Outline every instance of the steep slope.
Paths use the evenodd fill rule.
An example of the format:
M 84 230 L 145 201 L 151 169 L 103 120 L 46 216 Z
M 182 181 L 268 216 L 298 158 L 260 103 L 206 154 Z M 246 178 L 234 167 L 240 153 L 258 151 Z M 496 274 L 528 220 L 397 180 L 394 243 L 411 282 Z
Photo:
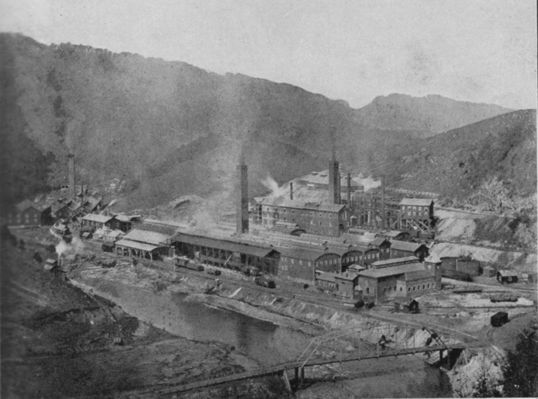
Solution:
M 395 129 L 386 129 L 385 116 L 365 117 L 365 110 L 355 111 L 343 101 L 335 101 L 288 84 L 280 84 L 236 74 L 217 75 L 181 62 L 168 62 L 125 53 L 115 54 L 110 51 L 68 44 L 46 46 L 20 35 L 0 34 L 0 52 L 3 62 L 0 79 L 2 83 L 1 102 L 2 120 L 0 133 L 8 151 L 2 151 L 2 178 L 7 184 L 2 196 L 2 206 L 50 186 L 58 186 L 66 182 L 66 159 L 69 151 L 75 152 L 79 180 L 94 186 L 109 183 L 113 177 L 125 181 L 125 206 L 151 207 L 186 194 L 195 194 L 227 200 L 234 192 L 233 178 L 239 154 L 243 152 L 249 165 L 249 182 L 252 196 L 264 190 L 259 181 L 269 173 L 280 183 L 310 171 L 325 168 L 332 149 L 336 148 L 340 161 L 348 167 L 376 173 L 380 163 L 424 133 L 422 125 L 403 124 Z M 435 115 L 433 127 L 445 123 Z
M 478 190 L 481 185 L 495 177 L 513 194 L 527 196 L 536 193 L 536 110 L 521 110 L 498 116 L 422 140 L 416 140 L 398 148 L 390 159 L 385 159 L 388 164 L 385 170 L 393 183 L 415 189 L 439 192 L 448 197 L 466 197 Z
M 390 94 L 390 95 L 376 97 L 371 103 L 356 111 L 358 121 L 362 124 L 388 130 L 416 130 L 420 132 L 421 136 L 425 137 L 466 125 L 501 114 L 509 112 L 512 110 L 495 105 L 458 101 L 437 95 L 430 95 L 423 97 L 416 97 L 400 94 Z

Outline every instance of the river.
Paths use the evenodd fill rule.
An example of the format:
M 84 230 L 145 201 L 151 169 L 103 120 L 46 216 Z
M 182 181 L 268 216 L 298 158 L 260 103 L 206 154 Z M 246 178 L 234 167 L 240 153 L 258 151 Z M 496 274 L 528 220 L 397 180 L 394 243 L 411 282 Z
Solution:
M 262 365 L 269 365 L 295 359 L 308 344 L 312 337 L 302 332 L 244 315 L 240 313 L 213 307 L 204 303 L 199 298 L 180 293 L 156 293 L 126 285 L 101 282 L 96 292 L 117 302 L 128 313 L 169 333 L 192 340 L 204 342 L 215 341 L 231 345 L 238 351 Z M 361 376 L 345 382 L 361 397 L 400 397 L 404 396 L 425 397 L 441 397 L 452 396 L 447 376 L 438 369 L 428 366 L 420 359 L 414 356 L 401 357 L 359 362 L 347 365 Z M 317 385 L 328 386 L 324 383 L 315 385 L 308 390 L 315 390 Z

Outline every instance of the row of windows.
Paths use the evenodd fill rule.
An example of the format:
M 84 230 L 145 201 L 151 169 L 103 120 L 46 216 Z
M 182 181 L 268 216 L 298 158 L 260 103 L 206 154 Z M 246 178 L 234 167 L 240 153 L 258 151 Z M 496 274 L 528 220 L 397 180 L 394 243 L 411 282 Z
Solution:
M 20 214 L 16 214 L 16 215 L 12 220 L 14 219 L 17 223 L 23 222 L 23 221 L 27 223 L 33 222 L 37 223 L 40 219 L 39 215 L 36 214 L 32 215 L 28 213 L 25 213 L 24 216 Z
M 404 210 L 415 210 L 424 211 L 428 211 L 429 207 L 427 206 L 404 206 Z
M 432 283 L 428 283 L 426 284 L 422 284 L 422 290 L 433 288 L 434 288 L 434 284 Z M 421 286 L 419 285 L 415 285 L 417 286 L 408 287 L 408 292 L 413 291 L 417 291 L 421 290 Z

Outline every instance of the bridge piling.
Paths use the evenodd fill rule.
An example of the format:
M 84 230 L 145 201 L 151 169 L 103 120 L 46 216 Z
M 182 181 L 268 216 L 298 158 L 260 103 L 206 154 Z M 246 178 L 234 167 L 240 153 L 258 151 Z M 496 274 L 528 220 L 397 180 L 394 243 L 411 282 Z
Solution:
M 288 372 L 284 369 L 282 372 L 282 376 L 286 389 L 289 393 L 291 393 L 293 392 L 287 373 Z

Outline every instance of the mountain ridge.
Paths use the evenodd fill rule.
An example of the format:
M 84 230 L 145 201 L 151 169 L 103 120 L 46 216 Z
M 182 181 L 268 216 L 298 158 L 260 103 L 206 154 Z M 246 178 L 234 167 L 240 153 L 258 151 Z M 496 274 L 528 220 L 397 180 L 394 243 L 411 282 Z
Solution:
M 9 192 L 1 198 L 3 204 L 11 203 L 33 192 L 65 183 L 67 152 L 75 152 L 80 180 L 95 186 L 102 185 L 114 177 L 126 181 L 129 188 L 124 200 L 125 206 L 152 206 L 185 194 L 214 195 L 225 198 L 233 194 L 235 166 L 240 153 L 246 151 L 249 165 L 249 183 L 254 196 L 263 190 L 260 180 L 269 174 L 281 182 L 315 169 L 325 168 L 334 146 L 342 163 L 365 172 L 372 171 L 397 148 L 406 148 L 418 138 L 435 134 L 432 130 L 424 130 L 424 117 L 420 115 L 410 124 L 404 120 L 394 129 L 385 128 L 383 118 L 370 127 L 363 108 L 353 109 L 344 100 L 332 100 L 289 83 L 275 83 L 265 79 L 230 73 L 221 75 L 178 61 L 171 61 L 71 44 L 45 45 L 22 35 L 0 34 L 0 54 L 4 61 L 0 75 L 2 86 L 2 134 L 8 144 L 2 155 L 4 179 L 9 182 Z M 15 178 L 22 169 L 29 173 L 23 180 Z M 32 170 L 28 164 L 30 159 L 38 160 Z M 463 112 L 457 120 L 470 117 L 468 112 Z M 505 111 L 494 107 L 492 112 Z M 441 117 L 438 125 L 447 122 Z M 394 120 L 389 112 L 385 117 Z

